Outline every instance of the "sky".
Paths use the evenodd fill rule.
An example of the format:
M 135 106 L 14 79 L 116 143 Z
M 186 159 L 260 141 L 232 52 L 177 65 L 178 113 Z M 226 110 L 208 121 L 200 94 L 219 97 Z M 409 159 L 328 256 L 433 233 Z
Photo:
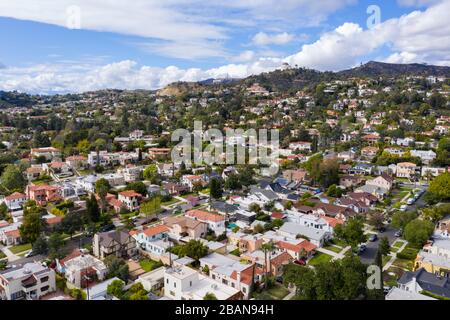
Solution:
M 350 68 L 372 60 L 396 63 L 424 63 L 450 66 L 450 25 L 447 21 L 450 10 L 450 0 L 271 0 L 141 0 L 127 1 L 105 0 L 0 0 L 0 90 L 45 94 L 80 92 L 109 88 L 124 89 L 157 89 L 175 81 L 197 81 L 212 78 L 239 78 L 274 70 L 287 63 L 293 66 L 312 68 L 322 71 L 336 71 Z

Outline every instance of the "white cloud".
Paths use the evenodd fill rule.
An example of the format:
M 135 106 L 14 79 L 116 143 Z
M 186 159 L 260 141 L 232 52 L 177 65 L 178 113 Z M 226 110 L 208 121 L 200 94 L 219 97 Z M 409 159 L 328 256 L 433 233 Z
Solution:
M 165 68 L 142 66 L 133 61 L 123 61 L 101 66 L 93 60 L 82 64 L 64 63 L 49 65 L 40 65 L 27 68 L 5 68 L 0 74 L 0 89 L 45 93 L 73 91 L 77 92 L 107 88 L 136 89 L 156 89 L 175 81 L 195 81 L 209 78 L 232 77 L 243 77 L 277 69 L 283 62 L 323 70 L 340 70 L 354 66 L 373 53 L 379 55 L 378 49 L 388 47 L 390 52 L 384 60 L 391 62 L 424 62 L 441 65 L 450 65 L 450 25 L 447 21 L 447 15 L 450 10 L 450 1 L 446 0 L 423 11 L 416 11 L 398 18 L 388 20 L 371 29 L 367 30 L 354 23 L 344 23 L 333 31 L 324 33 L 316 42 L 303 45 L 300 52 L 284 58 L 276 57 L 261 57 L 259 52 L 247 51 L 242 53 L 236 58 L 228 59 L 234 63 L 206 70 L 196 68 L 182 69 L 173 66 Z M 178 0 L 167 0 L 172 3 Z
M 450 11 L 450 1 L 446 0 L 423 11 L 416 11 L 398 18 L 388 20 L 369 30 L 363 30 L 358 24 L 350 23 L 345 23 L 333 31 L 323 34 L 318 41 L 311 44 L 305 44 L 300 52 L 286 58 L 286 61 L 293 65 L 305 66 L 322 70 L 339 70 L 355 65 L 368 55 L 383 47 L 389 47 L 393 53 L 387 60 L 402 62 L 425 62 L 443 65 L 450 65 L 450 26 L 447 22 L 447 16 Z
M 94 1 L 88 0 L 16 0 L 12 1 L 0 1 L 0 16 L 51 24 L 63 27 L 73 26 L 75 11 L 66 10 L 75 6 L 79 8 L 81 29 L 117 33 L 142 37 L 150 43 L 146 47 L 157 53 L 171 57 L 192 59 L 224 56 L 223 41 L 227 40 L 231 31 L 236 27 L 255 28 L 269 27 L 273 25 L 279 26 L 280 21 L 289 21 L 291 26 L 316 25 L 325 19 L 328 15 L 345 6 L 356 2 L 356 0 L 232 0 L 225 1 L 219 0 L 135 0 L 131 3 L 126 1 L 98 0 Z M 161 41 L 165 42 L 162 46 L 158 45 Z
M 282 45 L 287 44 L 294 40 L 294 35 L 290 34 L 286 32 L 277 34 L 268 34 L 264 32 L 259 32 L 254 37 L 253 36 L 252 43 L 258 46 L 265 46 L 274 44 L 275 45 Z
M 409 7 L 413 6 L 417 7 L 426 6 L 430 5 L 435 4 L 441 1 L 442 0 L 397 0 L 397 3 L 401 6 Z

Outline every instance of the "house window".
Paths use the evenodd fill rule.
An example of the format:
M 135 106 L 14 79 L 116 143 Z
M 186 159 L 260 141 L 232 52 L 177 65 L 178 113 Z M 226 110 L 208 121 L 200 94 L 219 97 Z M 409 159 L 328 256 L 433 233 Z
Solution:
M 190 281 L 190 286 L 192 286 L 192 281 Z
M 48 281 L 49 279 L 49 277 L 47 276 L 45 277 L 40 278 L 40 282 L 43 283 Z
M 246 293 L 246 288 L 244 286 L 242 289 L 243 293 Z
M 49 286 L 48 285 L 43 287 L 39 290 L 42 292 L 44 292 L 48 290 L 49 288 Z

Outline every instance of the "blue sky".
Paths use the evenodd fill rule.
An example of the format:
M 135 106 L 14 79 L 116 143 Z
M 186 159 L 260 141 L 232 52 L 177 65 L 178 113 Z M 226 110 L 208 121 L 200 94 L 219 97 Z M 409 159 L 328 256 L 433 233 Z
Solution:
M 450 0 L 408 0 L 386 1 L 350 0 L 229 0 L 225 2 L 217 0 L 204 1 L 196 0 L 136 0 L 132 7 L 123 1 L 112 2 L 105 0 L 41 0 L 37 6 L 32 0 L 16 0 L 9 3 L 0 3 L 0 37 L 2 41 L 0 64 L 7 68 L 0 69 L 0 89 L 25 91 L 36 93 L 75 92 L 113 87 L 134 89 L 139 88 L 154 89 L 176 80 L 193 81 L 211 77 L 241 77 L 278 68 L 283 62 L 323 70 L 342 70 L 373 59 L 397 63 L 422 62 L 450 65 L 450 38 L 444 14 L 450 10 Z M 379 6 L 382 21 L 373 29 L 367 26 L 367 8 L 372 5 Z

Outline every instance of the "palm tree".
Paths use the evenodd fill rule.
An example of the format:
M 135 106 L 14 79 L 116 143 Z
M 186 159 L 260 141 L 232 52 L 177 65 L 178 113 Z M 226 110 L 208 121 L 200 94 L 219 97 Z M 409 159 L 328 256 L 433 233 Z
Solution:
M 268 274 L 271 270 L 270 259 L 270 254 L 269 257 L 269 261 L 267 258 L 267 254 L 272 252 L 272 251 L 274 248 L 273 242 L 271 241 L 267 243 L 266 243 L 261 246 L 262 251 L 264 252 L 265 260 L 264 267 L 265 265 L 265 281 L 264 285 L 267 290 L 268 280 Z

